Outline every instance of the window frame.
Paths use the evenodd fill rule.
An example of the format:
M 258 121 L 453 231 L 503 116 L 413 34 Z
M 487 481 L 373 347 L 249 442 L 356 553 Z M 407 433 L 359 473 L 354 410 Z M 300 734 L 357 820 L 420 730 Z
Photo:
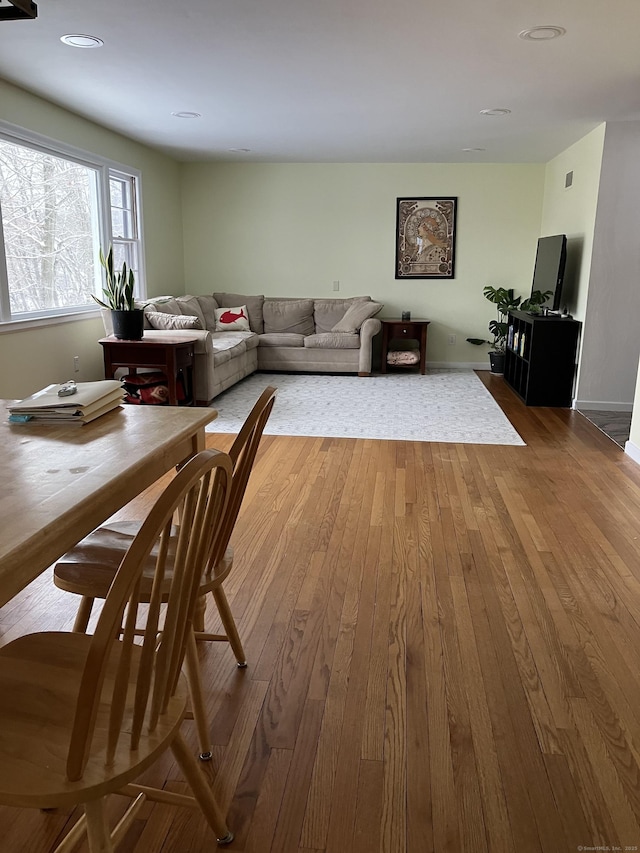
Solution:
M 133 226 L 136 236 L 131 242 L 137 243 L 136 299 L 145 300 L 147 295 L 142 207 L 142 176 L 140 170 L 63 142 L 15 125 L 0 119 L 0 138 L 14 144 L 28 147 L 53 156 L 69 160 L 96 172 L 97 178 L 98 237 L 100 245 L 106 247 L 113 242 L 110 194 L 110 177 L 131 179 L 133 188 L 132 208 Z M 17 319 L 10 316 L 9 293 L 2 216 L 0 210 L 0 333 L 97 317 L 101 310 L 98 304 L 34 312 L 31 316 L 22 315 Z

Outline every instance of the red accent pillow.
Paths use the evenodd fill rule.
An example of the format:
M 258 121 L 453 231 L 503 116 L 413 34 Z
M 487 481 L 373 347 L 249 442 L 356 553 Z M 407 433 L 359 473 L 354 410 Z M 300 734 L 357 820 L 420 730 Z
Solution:
M 124 402 L 136 405 L 168 405 L 169 399 L 167 375 L 160 371 L 139 374 L 128 374 L 122 378 L 126 394 Z M 186 400 L 181 376 L 178 377 L 176 396 L 179 402 Z
M 216 331 L 225 331 L 234 330 L 249 331 L 250 329 L 248 314 L 246 306 L 240 306 L 236 308 L 227 308 L 215 309 L 216 327 Z

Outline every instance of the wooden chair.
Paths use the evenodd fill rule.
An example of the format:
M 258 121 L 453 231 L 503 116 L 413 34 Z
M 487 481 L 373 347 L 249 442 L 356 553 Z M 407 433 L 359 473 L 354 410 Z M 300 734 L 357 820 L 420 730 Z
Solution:
M 126 550 L 108 593 L 94 634 L 53 632 L 24 635 L 0 649 L 0 804 L 49 810 L 84 805 L 84 815 L 58 847 L 58 853 L 72 851 L 87 831 L 90 853 L 108 853 L 120 841 L 146 800 L 200 808 L 220 843 L 229 843 L 233 837 L 196 760 L 179 732 L 188 706 L 188 688 L 180 671 L 190 635 L 200 579 L 215 540 L 219 538 L 231 489 L 232 464 L 229 455 L 208 449 L 192 457 L 161 495 Z M 170 747 L 194 795 L 186 796 L 136 785 L 134 780 Z M 104 809 L 106 796 L 115 792 L 136 798 L 112 833 L 108 828 Z M 152 570 L 152 592 L 146 605 L 140 608 L 143 579 Z M 144 620 L 144 638 L 136 638 L 136 621 Z M 179 529 L 172 523 L 179 513 Z
M 244 649 L 222 585 L 233 567 L 233 551 L 229 543 L 239 512 L 264 428 L 274 405 L 277 389 L 269 385 L 261 394 L 234 441 L 229 453 L 233 466 L 231 493 L 226 514 L 211 556 L 200 580 L 199 595 L 194 622 L 195 631 L 189 641 L 186 658 L 188 680 L 192 696 L 193 717 L 197 726 L 201 760 L 210 760 L 212 756 L 209 726 L 204 701 L 195 640 L 229 641 L 239 667 L 246 667 Z M 97 529 L 61 558 L 54 568 L 54 582 L 60 588 L 82 596 L 73 631 L 86 632 L 95 599 L 105 598 L 114 574 L 121 558 L 140 526 L 140 521 L 109 523 Z M 225 633 L 213 634 L 204 632 L 205 595 L 210 592 L 216 604 Z M 148 579 L 141 592 L 143 601 L 150 593 L 151 587 Z

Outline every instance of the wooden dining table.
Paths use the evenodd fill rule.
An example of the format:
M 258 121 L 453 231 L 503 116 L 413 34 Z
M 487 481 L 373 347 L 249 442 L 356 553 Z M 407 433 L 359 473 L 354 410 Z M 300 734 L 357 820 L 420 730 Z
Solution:
M 218 415 L 214 409 L 146 406 L 123 406 L 83 426 L 69 425 L 10 424 L 3 414 L 12 401 L 0 401 L 0 606 L 5 604 L 81 539 L 167 472 L 206 446 L 204 427 Z

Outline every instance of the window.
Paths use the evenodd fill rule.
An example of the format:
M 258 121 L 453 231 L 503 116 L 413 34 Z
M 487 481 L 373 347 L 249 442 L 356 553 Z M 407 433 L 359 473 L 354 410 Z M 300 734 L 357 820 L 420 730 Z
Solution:
M 136 207 L 136 183 L 134 177 L 111 170 L 109 176 L 112 242 L 114 250 L 114 265 L 120 268 L 125 261 L 128 267 L 133 270 L 137 281 L 139 270 L 138 252 L 139 246 Z
M 97 309 L 91 294 L 101 295 L 103 278 L 98 258 L 100 246 L 114 245 L 114 261 L 120 267 L 125 260 L 135 273 L 137 295 L 144 295 L 139 217 L 139 177 L 127 170 L 49 141 L 11 133 L 0 127 L 0 323 L 81 313 Z

